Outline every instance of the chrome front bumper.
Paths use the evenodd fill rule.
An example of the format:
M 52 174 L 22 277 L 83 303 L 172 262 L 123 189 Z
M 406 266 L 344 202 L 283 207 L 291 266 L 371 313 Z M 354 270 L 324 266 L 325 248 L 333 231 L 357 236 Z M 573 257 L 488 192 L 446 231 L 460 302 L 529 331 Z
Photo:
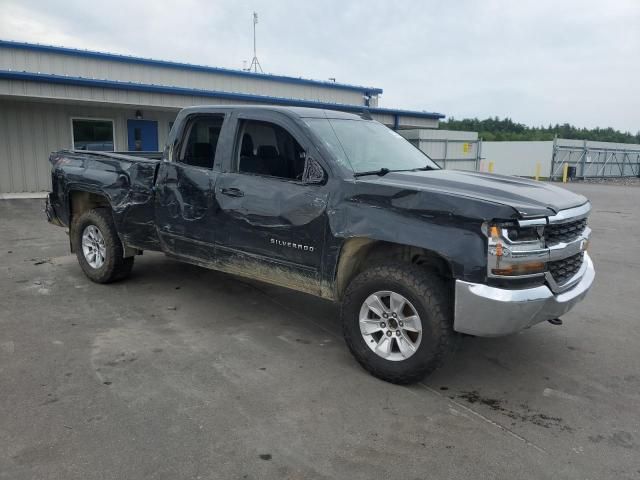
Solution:
M 556 318 L 564 314 L 585 297 L 595 278 L 595 271 L 589 255 L 585 252 L 583 265 L 578 274 L 581 278 L 573 287 L 556 295 L 545 285 L 528 289 L 510 290 L 457 280 L 455 291 L 455 307 L 454 330 L 463 333 L 484 337 L 501 336 L 511 334 L 543 321 Z

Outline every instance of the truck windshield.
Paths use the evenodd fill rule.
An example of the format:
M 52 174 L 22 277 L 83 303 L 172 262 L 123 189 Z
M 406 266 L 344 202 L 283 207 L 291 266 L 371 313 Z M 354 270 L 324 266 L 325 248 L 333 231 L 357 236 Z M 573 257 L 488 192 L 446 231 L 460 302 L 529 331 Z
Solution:
M 356 174 L 363 173 L 385 172 L 402 170 L 439 169 L 438 165 L 422 152 L 397 133 L 377 121 L 362 120 L 315 118 L 303 119 L 335 157 L 337 161 Z

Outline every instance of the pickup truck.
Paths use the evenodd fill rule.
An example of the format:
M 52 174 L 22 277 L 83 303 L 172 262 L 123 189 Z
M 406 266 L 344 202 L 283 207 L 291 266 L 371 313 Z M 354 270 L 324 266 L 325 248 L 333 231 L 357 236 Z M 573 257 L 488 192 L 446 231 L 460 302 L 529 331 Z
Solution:
M 373 375 L 394 383 L 416 382 L 439 365 L 459 333 L 477 336 L 502 336 L 547 320 L 554 323 L 586 295 L 596 275 L 587 250 L 591 231 L 586 222 L 592 206 L 585 197 L 545 183 L 494 174 L 445 170 L 395 132 L 374 120 L 365 112 L 361 115 L 320 109 L 261 106 L 202 106 L 183 109 L 176 118 L 164 151 L 155 158 L 112 153 L 64 150 L 51 154 L 52 188 L 45 207 L 49 222 L 69 229 L 70 247 L 85 274 L 93 281 L 104 283 L 122 279 L 130 273 L 136 256 L 146 251 L 160 251 L 175 259 L 301 291 L 340 303 L 344 337 L 356 360 Z

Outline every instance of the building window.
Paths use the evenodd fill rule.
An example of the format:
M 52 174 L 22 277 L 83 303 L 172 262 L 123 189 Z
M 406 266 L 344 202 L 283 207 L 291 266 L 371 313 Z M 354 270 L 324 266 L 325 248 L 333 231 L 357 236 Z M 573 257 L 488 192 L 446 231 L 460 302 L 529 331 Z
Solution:
M 72 119 L 73 147 L 76 150 L 114 151 L 114 134 L 113 121 L 109 120 L 81 119 Z

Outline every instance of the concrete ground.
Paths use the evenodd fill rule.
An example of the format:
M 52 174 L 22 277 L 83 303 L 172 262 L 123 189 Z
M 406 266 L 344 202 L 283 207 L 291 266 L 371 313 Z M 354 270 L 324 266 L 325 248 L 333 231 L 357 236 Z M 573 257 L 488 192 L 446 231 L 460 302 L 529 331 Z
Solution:
M 68 251 L 65 231 L 45 223 L 41 200 L 2 200 L 0 208 L 0 479 L 52 479 L 343 478 L 604 479 L 639 479 L 640 470 L 640 188 L 599 185 L 569 185 L 592 199 L 592 253 L 597 270 L 596 284 L 586 300 L 565 317 L 561 328 L 546 323 L 505 339 L 464 339 L 458 353 L 422 384 L 409 387 L 393 386 L 367 375 L 351 357 L 342 340 L 336 306 L 308 296 L 179 263 L 154 253 L 138 258 L 130 280 L 107 286 L 90 283 Z

